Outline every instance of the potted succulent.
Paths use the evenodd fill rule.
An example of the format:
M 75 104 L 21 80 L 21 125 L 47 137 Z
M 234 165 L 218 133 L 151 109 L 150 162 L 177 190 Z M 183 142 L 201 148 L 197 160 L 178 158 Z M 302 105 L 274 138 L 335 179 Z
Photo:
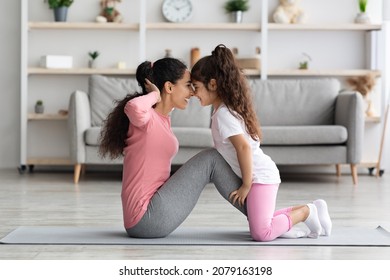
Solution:
M 55 21 L 61 22 L 65 22 L 67 19 L 67 12 L 69 7 L 73 4 L 74 0 L 44 0 L 44 2 L 47 2 L 49 6 L 50 9 L 53 9 L 54 13 L 54 17 Z
M 41 100 L 37 100 L 35 106 L 35 113 L 40 114 L 44 113 L 44 108 L 43 101 Z
M 370 16 L 367 13 L 366 11 L 368 3 L 368 0 L 358 0 L 359 10 L 360 11 L 357 15 L 355 19 L 355 23 L 366 24 L 372 23 L 371 22 Z
M 231 15 L 233 22 L 240 23 L 242 22 L 243 16 L 243 12 L 249 10 L 249 0 L 228 0 L 225 4 L 224 9 L 225 7 L 225 11 Z
M 299 63 L 299 69 L 301 70 L 305 70 L 309 69 L 309 62 L 313 61 L 312 60 L 311 57 L 307 54 L 306 53 L 302 53 L 302 54 L 304 58 L 304 60 L 300 62 Z
M 89 68 L 95 68 L 96 64 L 95 66 L 95 61 L 100 54 L 98 51 L 92 51 L 94 52 L 89 52 L 88 54 L 90 58 L 89 62 L 88 63 Z

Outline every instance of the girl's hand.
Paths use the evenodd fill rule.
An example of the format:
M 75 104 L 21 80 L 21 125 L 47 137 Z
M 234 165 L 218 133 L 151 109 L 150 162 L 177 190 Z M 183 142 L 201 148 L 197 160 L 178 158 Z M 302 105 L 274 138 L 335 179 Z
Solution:
M 155 84 L 151 83 L 146 77 L 145 82 L 145 88 L 149 94 L 151 92 L 156 92 L 157 102 L 157 103 L 161 101 L 161 96 L 160 91 Z
M 229 199 L 232 201 L 233 205 L 237 202 L 238 202 L 239 206 L 243 206 L 245 202 L 245 200 L 250 190 L 250 187 L 242 186 L 240 188 L 234 191 L 229 195 Z

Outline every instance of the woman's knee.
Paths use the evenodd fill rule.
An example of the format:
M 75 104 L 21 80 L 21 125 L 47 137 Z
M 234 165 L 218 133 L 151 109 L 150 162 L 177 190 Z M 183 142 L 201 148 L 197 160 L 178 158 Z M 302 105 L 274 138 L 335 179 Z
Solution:
M 152 238 L 163 238 L 167 237 L 171 232 L 172 234 L 172 230 L 168 230 L 150 231 L 134 231 L 131 229 L 126 229 L 127 235 L 132 238 L 141 238 L 145 239 Z

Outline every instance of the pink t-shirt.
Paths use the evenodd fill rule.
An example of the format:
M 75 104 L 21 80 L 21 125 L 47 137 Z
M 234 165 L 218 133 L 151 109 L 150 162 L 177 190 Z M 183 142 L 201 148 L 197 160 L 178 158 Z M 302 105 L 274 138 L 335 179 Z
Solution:
M 171 163 L 178 150 L 178 141 L 171 129 L 170 116 L 165 116 L 155 111 L 152 107 L 156 102 L 156 92 L 150 92 L 152 93 L 132 99 L 126 105 L 124 110 L 129 119 L 130 123 L 126 141 L 126 146 L 124 150 L 124 156 L 122 186 L 122 201 L 124 224 L 125 228 L 130 228 L 138 223 L 146 211 L 149 203 L 152 197 L 161 185 L 163 185 L 170 176 Z

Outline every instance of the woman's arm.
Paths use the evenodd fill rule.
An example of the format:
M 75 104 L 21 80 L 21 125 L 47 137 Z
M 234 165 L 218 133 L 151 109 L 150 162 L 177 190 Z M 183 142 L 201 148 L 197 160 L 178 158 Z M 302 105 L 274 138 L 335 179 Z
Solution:
M 153 105 L 161 101 L 160 93 L 159 89 L 146 78 L 145 86 L 149 93 L 145 95 L 129 100 L 125 107 L 125 112 L 132 124 L 138 127 L 144 126 L 148 122 L 150 118 L 150 114 Z
M 250 145 L 247 140 L 243 134 L 240 134 L 229 137 L 229 139 L 233 145 L 236 151 L 239 164 L 242 176 L 242 180 L 243 182 L 241 187 L 235 191 L 232 192 L 229 197 L 233 201 L 233 205 L 238 200 L 239 205 L 243 205 L 252 185 L 252 153 Z

